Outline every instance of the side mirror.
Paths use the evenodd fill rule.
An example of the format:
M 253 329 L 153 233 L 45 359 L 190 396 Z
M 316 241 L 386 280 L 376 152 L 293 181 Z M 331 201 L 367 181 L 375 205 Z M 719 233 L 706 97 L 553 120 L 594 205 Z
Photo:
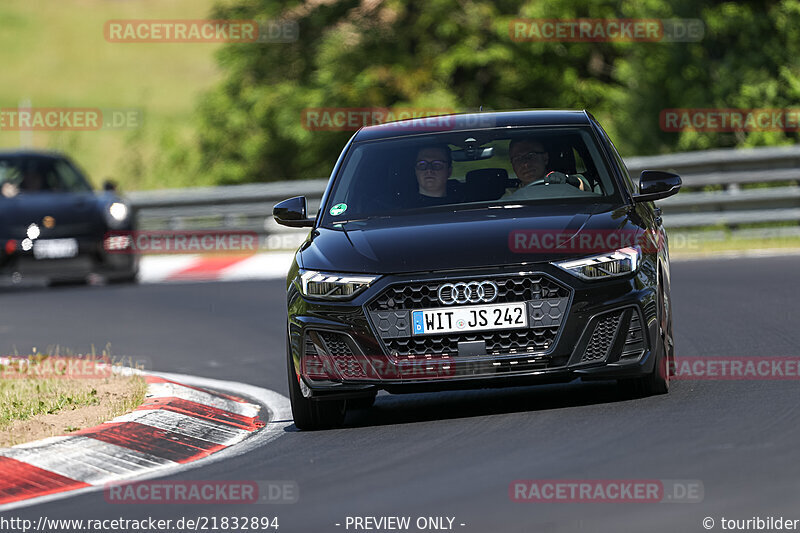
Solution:
M 313 227 L 315 220 L 314 218 L 307 218 L 307 202 L 305 196 L 298 196 L 283 201 L 275 205 L 273 209 L 273 216 L 277 223 L 290 227 Z
M 116 192 L 117 188 L 116 183 L 110 179 L 106 179 L 103 183 L 102 187 L 104 191 L 111 192 Z
M 635 195 L 633 199 L 636 203 L 654 201 L 663 199 L 671 196 L 679 192 L 682 182 L 681 178 L 676 174 L 668 172 L 652 170 L 643 170 L 640 176 L 639 185 L 639 194 Z

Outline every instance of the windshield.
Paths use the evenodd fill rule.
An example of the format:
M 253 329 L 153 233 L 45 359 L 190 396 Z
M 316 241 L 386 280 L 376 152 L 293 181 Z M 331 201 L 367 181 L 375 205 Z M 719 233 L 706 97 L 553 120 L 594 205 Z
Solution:
M 66 160 L 48 157 L 24 156 L 0 156 L 0 197 L 13 197 L 19 194 L 33 194 L 49 192 L 64 192 L 71 193 L 92 192 L 91 187 L 80 173 Z
M 544 128 L 464 131 L 421 135 L 407 138 L 356 143 L 351 148 L 324 209 L 321 225 L 331 227 L 348 221 L 411 215 L 434 210 L 470 209 L 505 204 L 607 203 L 622 202 L 618 190 L 589 128 Z

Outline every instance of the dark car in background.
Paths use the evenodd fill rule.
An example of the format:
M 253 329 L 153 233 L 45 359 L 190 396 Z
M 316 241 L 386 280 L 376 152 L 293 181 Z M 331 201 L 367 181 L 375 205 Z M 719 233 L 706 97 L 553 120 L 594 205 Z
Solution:
M 521 111 L 449 116 L 437 121 L 412 121 L 362 128 L 350 139 L 336 164 L 316 218 L 307 217 L 305 197 L 295 197 L 274 206 L 274 218 L 283 225 L 311 228 L 308 238 L 300 247 L 287 277 L 287 362 L 294 423 L 302 430 L 340 425 L 348 407 L 370 406 L 379 389 L 394 393 L 509 386 L 582 380 L 617 380 L 627 396 L 667 393 L 674 362 L 668 245 L 659 210 L 652 202 L 676 193 L 682 182 L 676 174 L 645 170 L 635 183 L 607 134 L 586 111 Z M 437 171 L 444 175 L 443 196 L 432 198 L 423 194 Z M 528 171 L 539 164 L 539 175 Z
M 138 271 L 138 257 L 123 250 L 108 251 L 105 241 L 110 231 L 133 231 L 133 218 L 128 204 L 115 192 L 110 184 L 101 192 L 95 192 L 82 172 L 68 157 L 57 153 L 34 151 L 16 151 L 12 152 L 0 152 L 0 277 L 5 282 L 45 281 L 51 283 L 84 281 L 93 273 L 113 282 L 135 281 Z

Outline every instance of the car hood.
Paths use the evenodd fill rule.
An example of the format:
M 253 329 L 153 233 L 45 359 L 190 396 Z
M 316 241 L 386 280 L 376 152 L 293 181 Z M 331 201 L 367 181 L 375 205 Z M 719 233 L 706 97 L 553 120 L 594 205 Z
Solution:
M 42 220 L 47 216 L 52 217 L 55 221 L 56 228 L 71 227 L 88 224 L 95 225 L 103 223 L 102 213 L 98 206 L 100 198 L 92 193 L 81 194 L 65 193 L 41 193 L 37 194 L 20 195 L 10 198 L 0 198 L 0 230 L 8 237 L 19 238 L 24 235 L 24 229 L 32 223 L 42 224 Z
M 562 242 L 576 243 L 582 233 L 594 237 L 620 231 L 631 236 L 642 232 L 642 223 L 634 223 L 635 212 L 626 207 L 604 205 L 584 206 L 530 206 L 462 211 L 349 222 L 336 229 L 318 227 L 300 249 L 300 261 L 303 268 L 313 270 L 374 273 L 380 274 L 447 270 L 545 262 L 606 251 L 615 247 L 598 248 L 603 245 L 593 238 L 590 249 L 566 245 L 556 248 L 554 235 Z M 543 247 L 529 246 L 534 235 L 543 243 L 553 245 Z M 518 234 L 526 235 L 526 239 L 519 239 Z

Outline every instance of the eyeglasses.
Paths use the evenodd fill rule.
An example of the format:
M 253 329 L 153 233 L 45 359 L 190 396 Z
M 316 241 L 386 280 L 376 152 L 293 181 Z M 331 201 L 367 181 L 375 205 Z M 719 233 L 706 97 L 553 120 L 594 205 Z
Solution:
M 434 171 L 440 171 L 444 170 L 448 166 L 445 161 L 437 160 L 432 161 L 420 160 L 415 165 L 415 169 L 419 171 L 424 171 L 430 168 Z
M 547 151 L 533 151 L 515 157 L 511 159 L 512 165 L 519 165 L 527 163 L 532 161 L 535 159 L 543 159 L 547 155 Z

